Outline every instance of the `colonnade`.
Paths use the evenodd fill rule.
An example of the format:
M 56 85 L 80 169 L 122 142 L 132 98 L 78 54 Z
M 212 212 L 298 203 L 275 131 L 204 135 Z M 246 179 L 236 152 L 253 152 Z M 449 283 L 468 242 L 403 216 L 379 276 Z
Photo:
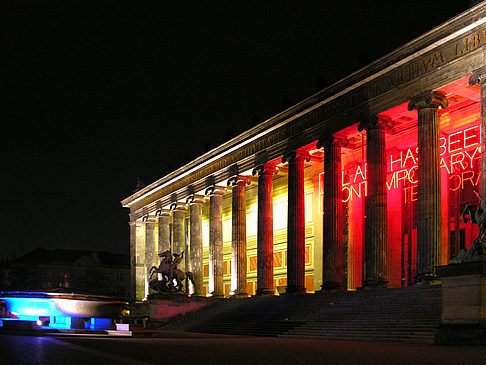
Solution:
M 184 251 L 184 211 L 189 208 L 190 226 L 190 267 L 186 269 L 191 271 L 195 278 L 194 295 L 203 295 L 202 205 L 207 203 L 209 196 L 209 269 L 212 280 L 209 284 L 210 294 L 215 297 L 223 297 L 223 236 L 222 199 L 228 188 L 215 185 L 207 188 L 204 195 L 191 195 L 184 204 L 173 204 L 171 211 L 160 210 L 156 218 L 148 218 L 145 222 L 145 270 L 156 264 L 155 244 L 160 252 L 169 249 L 169 216 L 172 215 L 172 251 L 180 252 Z M 418 162 L 417 243 L 417 280 L 426 280 L 434 277 L 436 266 L 440 264 L 441 246 L 441 214 L 439 140 L 439 108 L 447 108 L 448 102 L 443 93 L 427 91 L 411 99 L 407 109 L 417 111 L 418 127 Z M 387 287 L 387 246 L 386 137 L 387 121 L 374 116 L 364 116 L 358 128 L 366 132 L 366 155 L 368 166 L 368 194 L 365 201 L 365 228 L 363 278 L 363 287 Z M 346 141 L 342 136 L 329 134 L 319 139 L 318 147 L 324 147 L 323 249 L 322 290 L 344 288 L 343 214 L 342 209 L 341 150 Z M 305 236 L 304 161 L 309 159 L 308 152 L 299 149 L 287 152 L 281 162 L 288 163 L 287 294 L 305 294 Z M 276 170 L 274 165 L 268 163 L 255 167 L 253 182 L 258 185 L 257 268 L 256 295 L 273 295 L 275 291 L 273 273 L 273 176 Z M 237 175 L 230 178 L 228 182 L 232 192 L 232 268 L 231 275 L 235 275 L 234 295 L 243 297 L 248 295 L 247 284 L 246 203 L 245 192 L 251 178 Z M 479 83 L 481 87 L 481 108 L 482 130 L 485 131 L 486 110 L 485 67 L 473 73 L 470 80 L 471 85 Z M 481 191 L 486 191 L 486 174 L 481 175 Z M 158 220 L 158 239 L 154 234 L 155 219 Z M 486 164 L 483 152 L 481 171 L 485 170 Z M 486 146 L 484 133 L 482 139 L 482 152 Z M 136 234 L 133 227 L 131 240 L 136 240 Z M 486 199 L 482 199 L 483 209 L 486 209 Z M 139 265 L 143 258 L 137 257 Z M 133 221 L 131 227 L 137 226 Z

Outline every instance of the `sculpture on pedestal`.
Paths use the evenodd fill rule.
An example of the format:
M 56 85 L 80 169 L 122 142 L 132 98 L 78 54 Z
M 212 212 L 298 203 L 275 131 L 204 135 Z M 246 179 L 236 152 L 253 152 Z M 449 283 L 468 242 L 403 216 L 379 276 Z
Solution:
M 162 259 L 158 267 L 154 266 L 150 269 L 150 278 L 149 285 L 151 289 L 160 293 L 183 293 L 183 283 L 187 276 L 194 286 L 194 279 L 192 273 L 188 271 L 184 273 L 183 271 L 177 268 L 177 266 L 183 258 L 184 252 L 180 254 L 175 253 L 173 254 L 168 250 L 157 255 L 162 258 Z M 161 278 L 159 279 L 158 275 L 153 279 L 154 274 L 161 274 Z
M 474 261 L 479 261 L 486 258 L 486 212 L 482 206 L 482 196 L 476 192 L 477 197 L 479 198 L 479 202 L 477 205 L 467 204 L 462 214 L 462 219 L 465 224 L 470 219 L 473 224 L 477 224 L 479 228 L 479 232 L 478 235 L 471 246 L 467 249 L 461 250 L 457 257 L 449 261 L 450 264 L 460 263 Z

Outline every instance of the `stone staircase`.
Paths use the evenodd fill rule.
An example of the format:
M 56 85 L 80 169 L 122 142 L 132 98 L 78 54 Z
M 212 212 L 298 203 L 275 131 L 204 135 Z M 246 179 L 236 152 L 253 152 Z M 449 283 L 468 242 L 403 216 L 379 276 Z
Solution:
M 304 323 L 284 319 L 290 311 L 295 310 L 299 305 L 303 298 L 277 296 L 275 297 L 258 297 L 231 299 L 213 304 L 197 312 L 189 314 L 185 318 L 167 325 L 162 328 L 166 330 L 198 332 L 224 334 L 275 337 L 285 332 L 294 327 Z
M 403 288 L 363 290 L 355 292 L 342 293 L 334 296 L 334 300 L 328 301 L 327 305 L 317 306 L 318 302 L 313 303 L 289 316 L 289 320 L 305 322 L 301 325 L 294 327 L 279 337 L 296 338 L 365 341 L 433 343 L 436 329 L 440 321 L 441 311 L 441 285 L 434 285 L 422 284 Z
M 165 326 L 164 329 L 171 330 L 241 335 L 317 339 L 394 342 L 434 343 L 435 329 L 440 322 L 441 308 L 441 285 L 418 284 L 407 288 L 369 289 L 351 292 L 330 292 L 296 296 L 258 297 L 226 300 L 212 305 L 183 319 Z

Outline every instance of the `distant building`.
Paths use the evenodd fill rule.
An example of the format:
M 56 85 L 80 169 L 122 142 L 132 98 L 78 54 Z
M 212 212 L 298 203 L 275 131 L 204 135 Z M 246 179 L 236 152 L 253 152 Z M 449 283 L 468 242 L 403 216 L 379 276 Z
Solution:
M 128 296 L 129 274 L 129 256 L 100 251 L 96 251 L 61 249 L 50 250 L 39 247 L 19 258 L 1 264 L 0 290 L 37 290 L 59 288 L 67 288 L 77 291 L 95 294 L 124 297 Z

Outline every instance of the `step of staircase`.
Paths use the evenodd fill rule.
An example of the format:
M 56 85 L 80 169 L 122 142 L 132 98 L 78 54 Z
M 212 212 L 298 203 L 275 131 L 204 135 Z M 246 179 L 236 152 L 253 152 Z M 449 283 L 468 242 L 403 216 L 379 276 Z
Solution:
M 165 330 L 172 330 L 254 336 L 338 340 L 421 343 L 433 343 L 436 328 L 440 321 L 442 300 L 440 285 L 423 284 L 404 288 L 374 289 L 351 292 L 327 292 L 300 296 L 256 297 L 224 301 L 210 306 L 183 319 L 165 326 Z

